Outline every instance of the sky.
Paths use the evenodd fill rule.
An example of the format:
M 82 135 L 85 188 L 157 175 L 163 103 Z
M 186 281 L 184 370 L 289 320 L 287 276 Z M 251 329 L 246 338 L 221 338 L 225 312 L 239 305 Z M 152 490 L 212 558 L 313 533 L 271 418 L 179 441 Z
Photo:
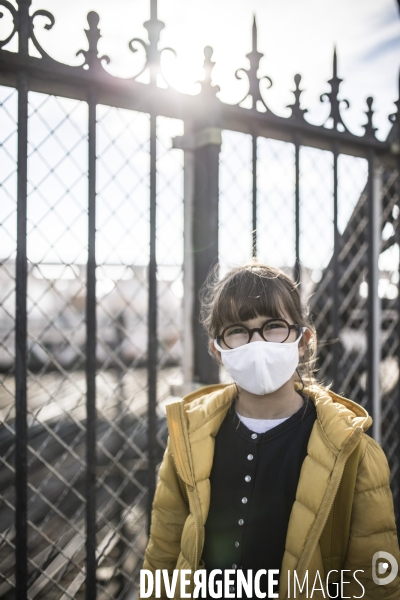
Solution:
M 296 72 L 302 74 L 303 103 L 309 110 L 308 117 L 311 122 L 322 123 L 329 107 L 319 102 L 319 96 L 330 89 L 325 82 L 331 77 L 333 46 L 337 45 L 340 77 L 344 79 L 341 89 L 342 97 L 350 101 L 351 106 L 344 117 L 354 133 L 362 133 L 366 97 L 373 95 L 379 137 L 385 138 L 390 126 L 386 117 L 395 110 L 394 103 L 398 96 L 398 73 L 400 65 L 400 16 L 396 0 L 159 0 L 159 18 L 167 24 L 161 35 L 160 47 L 174 47 L 179 57 L 173 61 L 170 53 L 164 53 L 164 70 L 171 84 L 183 91 L 191 93 L 198 91 L 197 81 L 202 75 L 203 47 L 210 44 L 214 49 L 214 80 L 221 88 L 220 99 L 230 103 L 238 102 L 246 92 L 246 82 L 235 79 L 235 69 L 249 66 L 245 56 L 251 49 L 251 27 L 254 14 L 258 25 L 259 50 L 264 53 L 260 66 L 260 74 L 271 76 L 274 86 L 265 93 L 270 106 L 278 115 L 288 115 L 287 105 L 292 102 L 293 77 Z M 50 10 L 56 18 L 56 24 L 50 32 L 41 28 L 45 21 L 37 18 L 37 34 L 44 48 L 53 57 L 71 64 L 80 64 L 82 57 L 75 57 L 77 49 L 86 48 L 85 28 L 87 11 L 94 10 L 99 13 L 102 38 L 99 45 L 100 52 L 110 56 L 111 62 L 106 68 L 115 75 L 129 77 L 138 72 L 143 58 L 141 51 L 133 55 L 128 48 L 128 41 L 136 36 L 146 40 L 147 33 L 141 24 L 149 18 L 150 0 L 32 0 L 32 11 L 40 8 Z

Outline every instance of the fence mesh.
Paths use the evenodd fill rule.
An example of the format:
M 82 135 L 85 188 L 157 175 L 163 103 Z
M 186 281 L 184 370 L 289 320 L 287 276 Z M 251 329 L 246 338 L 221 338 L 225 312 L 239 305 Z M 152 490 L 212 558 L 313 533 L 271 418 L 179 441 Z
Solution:
M 242 264 L 250 260 L 252 256 L 252 141 L 251 135 L 225 130 L 222 133 L 222 144 L 220 156 L 219 197 L 219 250 L 220 272 L 221 276 L 232 267 Z
M 257 255 L 262 261 L 285 270 L 288 274 L 292 274 L 293 267 L 295 263 L 295 178 L 294 145 L 285 142 L 259 137 L 257 147 Z
M 332 358 L 330 347 L 325 345 L 334 338 L 332 314 L 334 293 L 333 271 L 331 261 L 334 249 L 333 164 L 333 157 L 331 152 L 301 147 L 300 152 L 300 248 L 301 274 L 301 290 L 303 302 L 309 301 L 312 318 L 316 329 L 319 342 L 319 357 L 317 377 L 322 380 L 329 376 L 329 369 Z
M 398 290 L 399 278 L 399 247 L 396 241 L 395 230 L 398 226 L 399 213 L 398 182 L 398 172 L 387 166 L 383 165 L 382 172 L 382 191 L 381 195 L 382 213 L 382 242 L 379 260 L 380 279 L 379 284 L 379 294 L 381 298 L 381 351 L 382 355 L 380 376 L 381 388 L 382 416 L 382 445 L 387 455 L 391 471 L 391 484 L 394 495 L 397 499 L 400 493 L 399 484 L 399 416 L 399 337 L 398 326 L 399 304 Z
M 85 472 L 86 438 L 85 321 L 88 212 L 87 195 L 87 103 L 35 93 L 29 93 L 28 220 L 28 346 L 29 598 L 84 598 L 85 587 Z M 148 311 L 150 123 L 149 114 L 103 106 L 97 108 L 97 213 L 96 232 L 98 338 L 97 343 L 97 573 L 99 598 L 134 598 L 146 541 L 147 449 L 147 349 Z M 13 598 L 14 578 L 14 337 L 15 302 L 17 93 L 0 87 L 0 155 L 1 161 L 0 212 L 1 258 L 0 281 L 0 415 L 0 597 Z M 171 149 L 171 138 L 184 134 L 182 121 L 157 117 L 157 228 L 156 232 L 158 336 L 158 453 L 160 460 L 166 442 L 165 405 L 182 382 L 183 288 L 183 151 Z M 363 159 L 340 155 L 338 160 L 339 376 L 334 389 L 365 406 L 367 379 L 367 276 L 368 224 L 366 188 L 367 162 Z M 329 381 L 331 373 L 334 226 L 333 221 L 333 153 L 304 147 L 300 151 L 300 250 L 303 300 L 309 302 L 321 344 L 318 377 Z M 398 496 L 399 448 L 398 357 L 398 313 L 399 249 L 394 234 L 399 216 L 396 172 L 385 165 L 381 171 L 382 243 L 380 258 L 381 340 L 382 444 L 390 462 L 394 495 Z M 295 261 L 295 155 L 292 143 L 257 138 L 257 257 L 292 274 Z M 252 136 L 224 130 L 220 161 L 219 237 L 221 273 L 252 258 Z
M 84 598 L 85 564 L 85 501 L 86 437 L 85 324 L 87 241 L 87 105 L 79 101 L 41 94 L 29 93 L 28 212 L 28 374 L 29 598 Z M 147 363 L 149 224 L 149 115 L 100 105 L 97 110 L 97 214 L 96 231 L 98 340 L 97 345 L 97 547 L 99 598 L 125 598 L 134 592 L 146 542 L 147 446 Z M 0 597 L 12 597 L 14 584 L 14 500 L 13 482 L 14 391 L 13 372 L 14 348 L 16 216 L 16 91 L 0 88 L 2 134 L 0 150 L 2 156 L 1 251 L 1 407 L 1 490 Z M 183 152 L 171 149 L 171 138 L 183 133 L 182 122 L 160 117 L 157 129 L 157 225 L 159 353 L 158 366 L 158 402 L 168 401 L 172 384 L 180 379 L 182 318 L 183 204 Z M 165 448 L 166 430 L 163 408 L 158 413 L 159 458 Z
M 158 344 L 158 429 L 157 438 L 160 450 L 166 448 L 167 430 L 165 418 L 165 405 L 182 387 L 183 379 L 182 362 L 183 340 L 185 325 L 183 321 L 183 271 L 184 265 L 183 248 L 184 223 L 183 172 L 183 150 L 172 149 L 172 139 L 184 135 L 183 121 L 162 117 L 157 117 L 157 222 L 156 241 L 158 290 L 157 294 Z
M 97 573 L 100 595 L 105 598 L 118 597 L 129 588 L 136 569 L 142 558 L 143 545 L 146 537 L 144 508 L 146 492 L 146 400 L 147 304 L 148 300 L 147 267 L 149 256 L 149 118 L 147 114 L 103 106 L 97 110 L 97 208 L 97 233 L 96 244 L 97 266 L 98 339 L 97 354 L 99 365 L 96 382 L 97 390 L 98 428 L 97 439 L 98 471 L 97 490 L 98 566 Z
M 338 345 L 338 379 L 335 383 L 336 391 L 352 398 L 356 401 L 365 404 L 366 330 L 368 315 L 360 286 L 367 276 L 367 209 L 365 189 L 367 174 L 366 160 L 342 155 L 338 157 L 338 278 L 338 312 L 339 340 L 334 341 L 333 318 L 335 290 L 333 255 L 334 239 L 333 210 L 333 179 L 332 164 L 333 156 L 329 153 L 323 153 L 326 170 L 325 174 L 319 170 L 321 177 L 328 179 L 328 186 L 321 184 L 322 206 L 317 211 L 318 193 L 318 184 L 314 192 L 314 204 L 309 212 L 310 226 L 313 213 L 318 231 L 317 235 L 310 235 L 319 241 L 316 246 L 309 242 L 310 253 L 315 251 L 315 257 L 310 265 L 312 269 L 307 294 L 312 295 L 310 303 L 320 342 L 318 377 L 329 383 L 333 379 L 332 366 L 332 344 Z M 321 151 L 313 151 L 314 159 L 321 160 Z M 302 158 L 306 150 L 302 150 Z
M 86 293 L 84 265 L 87 259 L 87 108 L 85 103 L 42 94 L 29 93 L 28 155 L 28 219 L 27 223 L 28 287 L 28 419 L 29 423 L 28 448 L 29 527 L 28 531 L 30 566 L 29 596 L 56 598 L 68 593 L 69 583 L 78 574 L 84 578 L 83 561 L 85 557 L 84 515 L 85 437 L 85 381 L 83 370 L 85 359 L 85 323 L 84 310 Z

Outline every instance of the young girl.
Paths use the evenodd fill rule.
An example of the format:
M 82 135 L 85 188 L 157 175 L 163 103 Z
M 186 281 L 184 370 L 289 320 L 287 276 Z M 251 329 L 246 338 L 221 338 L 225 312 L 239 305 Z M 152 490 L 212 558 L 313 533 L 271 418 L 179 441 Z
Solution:
M 201 579 L 199 569 L 208 575 L 207 588 L 199 588 L 200 596 L 232 598 L 354 598 L 400 600 L 400 582 L 396 567 L 400 559 L 387 459 L 380 446 L 365 433 L 373 421 L 363 407 L 334 393 L 315 382 L 312 373 L 316 344 L 315 330 L 302 307 L 296 284 L 281 270 L 255 262 L 231 270 L 222 280 L 207 284 L 203 300 L 202 317 L 209 336 L 210 352 L 223 364 L 234 383 L 204 387 L 167 407 L 169 440 L 161 467 L 153 507 L 150 539 L 147 547 L 143 569 L 168 571 L 167 590 L 161 578 L 161 596 L 165 598 L 175 570 L 179 570 L 174 598 L 189 597 Z M 248 580 L 245 588 L 242 575 Z

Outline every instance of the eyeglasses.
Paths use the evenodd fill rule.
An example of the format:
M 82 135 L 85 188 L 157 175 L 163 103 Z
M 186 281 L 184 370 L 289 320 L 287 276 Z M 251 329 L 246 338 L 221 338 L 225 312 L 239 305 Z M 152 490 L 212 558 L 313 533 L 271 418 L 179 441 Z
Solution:
M 244 345 L 250 342 L 254 333 L 257 332 L 266 342 L 283 343 L 288 339 L 292 330 L 297 330 L 296 340 L 302 328 L 297 324 L 290 325 L 285 319 L 278 318 L 267 320 L 261 327 L 250 329 L 241 323 L 230 325 L 224 329 L 220 335 L 215 338 L 219 341 L 222 341 L 228 349 L 233 349 Z

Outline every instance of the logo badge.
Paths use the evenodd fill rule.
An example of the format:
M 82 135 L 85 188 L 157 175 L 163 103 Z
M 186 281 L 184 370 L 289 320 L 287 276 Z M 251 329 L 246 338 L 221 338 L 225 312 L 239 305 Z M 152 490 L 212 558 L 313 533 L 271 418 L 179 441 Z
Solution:
M 374 583 L 378 585 L 385 585 L 390 584 L 394 580 L 397 575 L 398 571 L 398 564 L 396 560 L 390 553 L 383 551 L 378 551 L 373 555 L 372 564 L 372 575 Z M 384 575 L 389 570 L 389 565 L 391 566 L 391 570 L 390 574 L 385 577 L 378 577 L 378 575 Z M 378 559 L 382 559 L 386 562 L 379 562 L 377 566 L 377 564 Z

